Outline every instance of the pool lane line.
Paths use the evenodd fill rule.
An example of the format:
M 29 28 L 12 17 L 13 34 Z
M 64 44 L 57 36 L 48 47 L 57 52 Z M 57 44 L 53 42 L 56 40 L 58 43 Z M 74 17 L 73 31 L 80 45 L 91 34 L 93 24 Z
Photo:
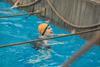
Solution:
M 20 14 L 16 14 L 8 16 L 0 16 L 0 18 L 7 18 L 12 17 L 21 16 L 28 15 L 39 14 L 39 13 L 34 12 L 30 12 L 28 13 L 22 14 L 24 13 Z
M 50 37 L 42 39 L 28 40 L 30 41 L 21 42 L 9 44 L 0 45 L 0 48 L 8 47 L 12 46 L 23 45 L 25 44 L 34 42 L 39 41 L 47 40 L 59 38 L 71 36 L 76 35 L 87 33 L 95 31 L 100 31 L 100 28 L 95 28 L 97 29 L 94 29 L 86 31 L 74 33 L 70 34 L 66 34 L 53 37 Z

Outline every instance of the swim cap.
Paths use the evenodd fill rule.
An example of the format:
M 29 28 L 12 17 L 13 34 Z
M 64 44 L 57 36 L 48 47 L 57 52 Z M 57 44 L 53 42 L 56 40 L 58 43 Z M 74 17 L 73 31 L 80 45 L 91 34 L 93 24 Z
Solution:
M 45 33 L 48 26 L 48 24 L 44 23 L 43 23 L 39 25 L 38 28 L 39 31 L 43 36 L 44 34 Z

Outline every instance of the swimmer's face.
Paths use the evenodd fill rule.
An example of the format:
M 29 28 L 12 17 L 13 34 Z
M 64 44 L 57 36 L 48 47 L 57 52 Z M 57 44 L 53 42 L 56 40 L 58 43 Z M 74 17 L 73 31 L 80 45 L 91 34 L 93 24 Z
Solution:
M 46 31 L 46 35 L 49 35 L 53 33 L 52 28 L 49 26 Z

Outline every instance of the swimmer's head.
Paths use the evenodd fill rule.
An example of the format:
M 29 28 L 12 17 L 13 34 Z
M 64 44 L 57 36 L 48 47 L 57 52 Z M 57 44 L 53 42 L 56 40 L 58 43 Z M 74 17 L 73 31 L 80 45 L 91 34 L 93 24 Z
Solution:
M 39 31 L 41 35 L 48 35 L 52 34 L 52 29 L 47 23 L 43 23 L 39 25 L 38 28 Z

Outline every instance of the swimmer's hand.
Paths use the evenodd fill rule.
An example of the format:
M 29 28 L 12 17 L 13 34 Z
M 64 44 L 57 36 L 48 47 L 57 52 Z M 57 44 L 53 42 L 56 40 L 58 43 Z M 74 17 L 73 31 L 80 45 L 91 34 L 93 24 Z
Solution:
M 71 32 L 72 34 L 76 33 L 76 30 L 74 28 Z
M 11 9 L 19 7 L 17 5 L 13 5 L 11 8 Z
M 60 36 L 65 35 L 67 34 L 57 34 L 57 36 Z

